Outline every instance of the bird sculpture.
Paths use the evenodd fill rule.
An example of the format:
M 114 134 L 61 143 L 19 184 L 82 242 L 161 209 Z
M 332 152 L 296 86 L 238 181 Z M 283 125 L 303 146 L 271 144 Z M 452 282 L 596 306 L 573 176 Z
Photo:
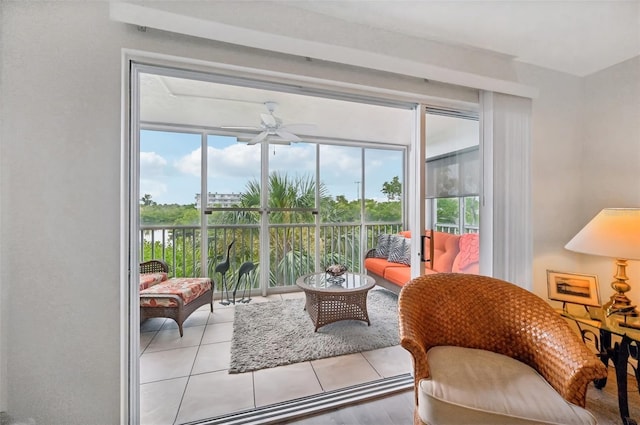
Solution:
M 245 299 L 245 295 L 247 288 L 250 284 L 248 274 L 255 269 L 255 263 L 248 261 L 243 263 L 240 267 L 238 271 L 238 279 L 235 287 L 233 293 L 233 301 L 235 305 L 236 293 L 240 285 L 242 276 L 246 275 L 244 288 L 242 293 L 242 297 L 239 301 L 243 303 L 247 303 L 251 301 L 251 289 L 249 289 L 249 295 L 248 299 Z
M 223 291 L 222 298 L 219 304 L 226 305 L 230 304 L 229 293 L 226 281 L 226 274 L 230 267 L 230 251 L 235 241 L 234 239 L 228 246 L 226 259 L 215 267 L 215 272 L 221 274 L 222 288 Z M 224 297 L 226 292 L 226 298 Z

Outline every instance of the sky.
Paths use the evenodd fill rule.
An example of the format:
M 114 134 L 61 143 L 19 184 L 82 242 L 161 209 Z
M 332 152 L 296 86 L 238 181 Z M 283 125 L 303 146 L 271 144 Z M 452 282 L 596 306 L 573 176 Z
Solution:
M 201 135 L 143 130 L 140 137 L 140 195 L 150 194 L 153 200 L 159 204 L 172 203 L 185 204 L 196 203 L 195 195 L 200 191 L 201 149 Z M 237 142 L 234 137 L 208 136 L 207 142 L 208 160 L 208 191 L 212 193 L 242 193 L 250 180 L 260 180 L 261 144 L 249 145 Z M 320 178 L 331 196 L 344 195 L 349 201 L 358 198 L 362 189 L 361 148 L 321 145 L 320 154 Z M 365 198 L 382 201 L 387 199 L 381 191 L 383 183 L 397 176 L 402 180 L 402 151 L 365 149 Z M 295 143 L 290 145 L 269 145 L 270 169 L 285 172 L 290 176 L 315 176 L 316 144 Z

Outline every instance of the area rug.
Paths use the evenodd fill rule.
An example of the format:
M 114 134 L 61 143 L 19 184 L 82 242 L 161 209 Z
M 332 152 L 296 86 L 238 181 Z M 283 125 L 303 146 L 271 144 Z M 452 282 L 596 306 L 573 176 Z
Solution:
M 332 323 L 324 326 L 314 333 L 314 326 L 308 314 L 304 309 L 304 299 L 291 299 L 236 306 L 231 349 L 231 359 L 229 373 L 239 373 L 370 350 L 391 346 L 399 344 L 397 309 L 397 296 L 392 292 L 382 289 L 373 289 L 368 293 L 367 306 L 371 325 L 361 321 L 349 320 Z

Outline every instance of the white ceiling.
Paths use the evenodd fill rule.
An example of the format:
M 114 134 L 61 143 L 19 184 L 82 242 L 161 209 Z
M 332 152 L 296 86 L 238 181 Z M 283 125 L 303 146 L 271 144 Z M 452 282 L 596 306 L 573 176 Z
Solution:
M 640 54 L 640 0 L 592 0 L 548 1 L 540 0 L 518 1 L 450 0 L 446 1 L 360 0 L 288 1 L 284 0 L 283 4 L 340 19 L 435 41 L 458 44 L 493 51 L 512 56 L 515 60 L 579 76 L 585 76 L 636 56 Z
M 512 56 L 516 60 L 580 76 L 588 75 L 640 54 L 640 0 L 620 1 L 615 0 L 569 1 L 473 1 L 339 0 L 267 0 L 272 3 L 294 8 L 301 12 L 322 14 L 349 22 L 446 43 L 452 43 Z M 318 127 L 317 133 L 306 136 L 401 144 L 409 143 L 412 115 L 406 111 L 319 98 L 311 99 L 307 96 L 158 76 L 148 76 L 143 79 L 142 119 L 149 122 L 167 122 L 207 127 L 256 126 L 260 125 L 260 113 L 267 112 L 263 102 L 274 101 L 278 103 L 276 114 L 285 123 L 311 123 Z M 429 128 L 431 140 L 439 139 L 435 134 L 448 134 L 451 121 L 433 117 Z M 243 19 L 250 21 L 245 13 L 253 8 L 243 8 Z

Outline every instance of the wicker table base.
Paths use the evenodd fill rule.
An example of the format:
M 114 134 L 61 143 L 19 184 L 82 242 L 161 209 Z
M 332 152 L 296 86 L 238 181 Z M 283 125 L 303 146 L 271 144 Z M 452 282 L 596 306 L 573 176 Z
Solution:
M 370 321 L 367 310 L 367 299 L 368 291 L 375 286 L 375 281 L 370 276 L 348 273 L 345 277 L 344 285 L 336 285 L 326 281 L 324 272 L 304 276 L 298 279 L 297 285 L 302 288 L 306 296 L 306 302 L 305 307 L 315 327 L 315 331 L 327 324 L 343 320 L 358 320 L 366 322 L 370 325 Z

